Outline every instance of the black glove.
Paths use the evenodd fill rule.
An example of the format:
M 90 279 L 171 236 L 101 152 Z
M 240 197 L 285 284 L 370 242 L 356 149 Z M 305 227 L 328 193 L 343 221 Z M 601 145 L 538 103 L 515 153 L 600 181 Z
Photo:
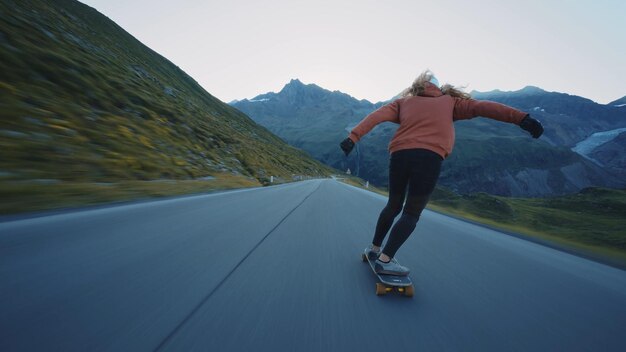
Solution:
M 345 138 L 340 144 L 341 149 L 343 150 L 346 156 L 351 152 L 354 147 L 355 144 L 354 143 L 350 138 Z
M 539 121 L 530 117 L 530 115 L 528 115 L 520 122 L 519 126 L 523 129 L 527 131 L 531 134 L 533 138 L 538 138 L 542 135 L 544 130 L 543 127 Z

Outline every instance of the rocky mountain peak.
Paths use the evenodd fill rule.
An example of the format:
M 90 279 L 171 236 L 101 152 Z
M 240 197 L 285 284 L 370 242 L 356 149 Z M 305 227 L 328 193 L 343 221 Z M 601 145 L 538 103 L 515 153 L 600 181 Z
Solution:
M 304 86 L 304 84 L 297 78 L 293 79 L 291 79 L 289 83 L 286 85 L 299 86 Z
M 327 100 L 332 94 L 344 94 L 342 93 L 334 93 L 330 91 L 313 84 L 305 84 L 298 79 L 291 79 L 282 89 L 282 90 L 275 95 L 279 100 L 289 104 L 294 104 L 300 106 L 305 106 L 309 104 L 315 104 L 323 100 Z
M 546 91 L 538 87 L 529 85 L 530 86 L 527 86 L 518 91 L 520 93 L 531 94 L 535 94 L 546 93 Z
M 296 78 L 297 79 L 291 79 L 281 90 L 278 94 L 287 94 L 293 92 L 301 92 L 306 89 L 313 86 L 318 87 L 313 84 L 304 84 L 303 82 Z

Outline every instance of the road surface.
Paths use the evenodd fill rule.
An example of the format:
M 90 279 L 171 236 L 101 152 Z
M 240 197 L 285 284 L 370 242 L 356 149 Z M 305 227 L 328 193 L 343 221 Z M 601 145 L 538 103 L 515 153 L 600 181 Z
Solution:
M 448 351 L 626 351 L 626 272 L 426 210 L 414 233 L 398 253 L 399 261 L 412 269 L 415 297 L 375 296 L 375 276 L 359 256 L 370 240 L 377 218 L 386 198 L 333 180 L 315 180 L 284 185 L 97 208 L 0 223 L 0 351 L 208 351 L 374 351 L 379 350 Z

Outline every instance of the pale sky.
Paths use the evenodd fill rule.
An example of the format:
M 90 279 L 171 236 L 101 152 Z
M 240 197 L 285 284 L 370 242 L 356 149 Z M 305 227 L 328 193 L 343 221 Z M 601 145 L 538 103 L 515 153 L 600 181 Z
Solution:
M 210 93 L 225 102 L 279 90 L 292 78 L 375 102 L 389 99 L 408 86 L 421 71 L 430 67 L 442 82 L 466 86 L 468 90 L 516 90 L 528 85 L 585 97 L 600 103 L 606 103 L 626 95 L 626 0 L 569 1 L 561 0 L 396 0 L 379 1 L 369 0 L 302 1 L 294 0 L 266 1 L 188 0 L 82 0 L 114 21 L 139 40 L 183 69 Z

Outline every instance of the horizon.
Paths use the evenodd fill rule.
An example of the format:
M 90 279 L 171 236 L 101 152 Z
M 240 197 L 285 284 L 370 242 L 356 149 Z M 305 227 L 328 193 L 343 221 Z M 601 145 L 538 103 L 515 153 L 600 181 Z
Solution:
M 584 97 L 600 104 L 606 104 L 625 96 L 626 66 L 622 64 L 626 48 L 616 44 L 626 42 L 626 26 L 621 26 L 620 13 L 626 13 L 626 2 L 607 0 L 588 4 L 570 3 L 564 6 L 558 1 L 531 0 L 523 3 L 483 0 L 470 4 L 454 0 L 418 4 L 407 1 L 385 4 L 368 1 L 350 1 L 294 4 L 287 1 L 224 3 L 211 1 L 183 0 L 176 3 L 165 1 L 84 0 L 83 2 L 111 19 L 141 42 L 180 67 L 212 95 L 225 102 L 254 97 L 261 94 L 278 91 L 292 78 L 314 83 L 329 90 L 344 92 L 360 100 L 383 101 L 403 90 L 425 69 L 431 69 L 443 83 L 467 87 L 467 91 L 515 91 L 527 86 Z
M 294 81 L 298 81 L 302 84 L 306 86 L 313 85 L 330 92 L 338 92 L 349 96 L 360 101 L 365 100 L 371 103 L 375 104 L 383 102 L 388 101 L 394 98 L 395 96 L 390 97 L 386 99 L 374 101 L 363 98 L 358 98 L 354 96 L 348 92 L 337 90 L 332 90 L 324 87 L 314 82 L 307 83 L 298 78 L 292 78 L 279 89 L 275 91 L 271 91 L 258 94 L 252 97 L 243 98 L 239 99 L 233 99 L 224 103 L 230 104 L 246 100 L 253 100 L 253 99 L 263 95 L 272 93 L 277 95 L 285 87 L 290 84 Z M 471 94 L 474 93 L 490 93 L 494 92 L 509 93 L 513 93 L 518 92 L 527 88 L 536 88 L 541 90 L 547 93 L 567 94 L 571 96 L 575 96 L 580 98 L 589 99 L 589 98 L 565 92 L 553 91 L 549 91 L 540 87 L 532 85 L 528 85 L 519 89 L 513 90 L 506 90 L 496 89 L 484 91 L 480 90 L 472 90 L 467 92 Z M 608 103 L 602 103 L 594 102 L 603 105 L 608 105 Z M 617 98 L 612 101 L 616 100 L 621 98 Z

